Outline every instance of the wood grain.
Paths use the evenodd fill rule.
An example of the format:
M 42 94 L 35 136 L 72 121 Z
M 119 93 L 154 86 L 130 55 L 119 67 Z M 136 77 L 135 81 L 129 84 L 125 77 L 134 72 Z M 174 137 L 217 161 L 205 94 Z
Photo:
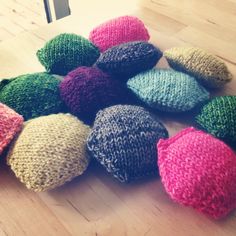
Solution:
M 214 221 L 201 214 L 189 208 L 181 206 L 171 201 L 163 189 L 160 179 L 156 178 L 144 180 L 129 184 L 121 184 L 112 178 L 97 164 L 93 162 L 85 174 L 62 187 L 52 191 L 36 194 L 26 189 L 15 177 L 6 165 L 3 156 L 0 165 L 0 236 L 7 235 L 13 236 L 30 235 L 53 235 L 61 236 L 74 235 L 78 236 L 89 235 L 111 236 L 136 235 L 156 236 L 160 235 L 213 236 L 236 235 L 236 211 L 222 221 Z M 131 14 L 139 16 L 149 28 L 152 42 L 164 50 L 173 46 L 184 45 L 193 45 L 201 47 L 215 54 L 225 61 L 234 75 L 234 80 L 226 86 L 223 93 L 230 94 L 236 94 L 236 47 L 235 43 L 236 37 L 235 22 L 236 2 L 228 0 L 211 0 L 201 1 L 195 0 L 189 1 L 185 0 L 177 1 L 142 0 L 137 7 L 134 1 L 127 1 L 123 0 L 115 1 L 102 0 L 96 1 L 89 0 L 85 1 L 79 0 L 72 7 L 72 16 L 65 18 L 54 23 L 19 35 L 13 39 L 0 43 L 0 78 L 16 76 L 20 74 L 34 72 L 43 70 L 35 55 L 36 51 L 43 45 L 45 41 L 62 32 L 72 32 L 81 34 L 87 37 L 90 30 L 99 23 L 110 18 L 125 14 Z M 191 123 L 191 116 L 187 117 L 178 116 L 172 117 L 162 117 L 171 135 Z M 167 66 L 166 60 L 162 59 L 158 66 L 163 67 Z

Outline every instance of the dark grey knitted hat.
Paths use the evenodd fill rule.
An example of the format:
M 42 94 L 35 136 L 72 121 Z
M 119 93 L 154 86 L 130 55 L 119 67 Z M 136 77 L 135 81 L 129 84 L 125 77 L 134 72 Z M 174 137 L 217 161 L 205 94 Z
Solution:
M 157 163 L 157 152 L 156 148 L 159 138 L 168 138 L 168 133 L 165 128 L 155 116 L 143 108 L 141 107 L 129 105 L 117 105 L 105 109 L 99 112 L 96 117 L 92 131 L 88 138 L 87 147 L 92 156 L 98 160 L 114 177 L 118 178 L 121 182 L 125 182 L 147 176 L 158 174 Z
M 155 66 L 162 56 L 162 53 L 159 48 L 156 47 L 150 43 L 141 41 L 131 42 L 122 44 L 112 47 L 107 50 L 102 54 L 100 56 L 96 63 L 96 66 L 113 77 L 118 79 L 122 81 L 127 81 L 127 79 L 132 77 L 141 72 L 152 68 Z

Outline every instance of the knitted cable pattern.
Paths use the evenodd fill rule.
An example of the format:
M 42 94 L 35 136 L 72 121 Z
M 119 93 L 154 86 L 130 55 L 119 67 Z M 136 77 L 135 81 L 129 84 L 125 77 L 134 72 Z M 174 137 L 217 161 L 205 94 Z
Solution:
M 108 49 L 109 48 L 120 44 L 129 42 L 134 41 L 148 41 L 150 37 L 148 31 L 145 27 L 144 23 L 139 19 L 137 17 L 131 16 L 121 16 L 123 17 L 118 17 L 105 22 L 98 26 L 93 29 L 90 33 L 89 37 L 90 41 L 94 43 L 100 50 L 102 52 Z
M 5 105 L 1 103 L 0 104 L 0 155 L 1 155 L 5 147 L 9 144 L 16 134 L 18 132 L 19 132 L 22 126 L 23 122 L 23 117 L 16 113 L 16 112 Z
M 94 121 L 96 114 L 99 110 L 112 105 L 121 104 L 129 101 L 129 95 L 128 90 L 122 83 L 121 85 L 119 81 L 111 79 L 110 77 L 97 68 L 89 67 L 79 67 L 73 71 L 68 74 L 65 78 L 60 84 L 60 90 L 61 96 L 64 101 L 69 108 L 72 113 L 79 117 L 86 122 L 91 123 L 89 122 Z
M 196 117 L 196 121 L 201 128 L 218 138 L 223 140 L 231 145 L 236 146 L 236 96 L 221 96 L 213 98 L 210 102 L 203 106 L 200 112 Z
M 46 115 L 59 112 L 63 109 L 63 105 L 62 101 L 60 97 L 59 90 L 58 85 L 59 87 L 60 80 L 51 75 L 44 73 L 36 73 L 32 74 L 22 75 L 7 81 L 9 83 L 4 82 L 4 85 L 0 91 L 0 102 L 1 102 L 7 105 L 23 116 L 25 120 L 26 120 L 43 115 Z
M 224 85 L 232 79 L 232 75 L 229 71 L 225 63 L 217 58 L 217 57 L 199 48 L 191 47 L 176 47 L 165 51 L 164 54 L 170 66 L 176 70 L 184 72 L 189 74 L 193 76 L 201 83 L 205 86 L 209 88 L 218 88 Z
M 183 73 L 174 71 L 169 69 L 155 69 L 154 69 L 141 73 L 132 78 L 128 80 L 127 84 L 128 88 L 132 90 L 137 97 L 150 107 L 158 110 L 170 112 L 180 112 L 187 111 L 193 109 L 197 105 L 205 101 L 209 98 L 209 94 L 203 87 L 199 85 L 195 79 L 188 75 Z
M 127 43 L 112 47 L 107 50 L 101 55 L 95 65 L 100 68 L 100 69 L 114 77 L 116 77 L 121 80 L 126 80 L 131 77 L 141 72 L 152 68 L 155 66 L 162 56 L 162 52 L 152 44 L 145 42 L 138 41 L 134 42 Z
M 173 200 L 181 204 L 192 207 L 205 214 L 217 219 L 225 216 L 236 207 L 236 156 L 232 150 L 225 144 L 221 141 L 206 133 L 196 130 L 193 128 L 188 128 L 177 134 L 177 135 L 166 140 L 160 140 L 157 145 L 158 153 L 158 163 L 161 179 L 166 191 Z
M 8 163 L 15 174 L 26 187 L 37 192 L 52 189 L 62 185 L 66 182 L 83 173 L 86 169 L 89 163 L 89 158 L 86 154 L 86 139 L 90 129 L 75 117 L 69 114 L 54 114 L 52 115 L 39 117 L 26 122 L 24 128 L 10 148 L 7 158 Z
M 94 64 L 100 54 L 99 49 L 88 40 L 81 36 L 74 34 L 63 33 L 57 36 L 52 39 L 46 43 L 44 47 L 37 51 L 36 55 L 41 63 L 45 68 L 47 72 L 62 75 L 66 75 L 70 71 L 80 66 L 90 66 Z
M 90 154 L 100 162 L 106 169 L 110 173 L 120 181 L 122 182 L 126 182 L 152 175 L 156 175 L 158 172 L 156 160 L 156 143 L 159 139 L 168 137 L 168 133 L 164 126 L 158 121 L 156 117 L 141 107 L 128 105 L 117 105 L 105 109 L 97 114 L 93 128 L 88 138 L 87 145 Z

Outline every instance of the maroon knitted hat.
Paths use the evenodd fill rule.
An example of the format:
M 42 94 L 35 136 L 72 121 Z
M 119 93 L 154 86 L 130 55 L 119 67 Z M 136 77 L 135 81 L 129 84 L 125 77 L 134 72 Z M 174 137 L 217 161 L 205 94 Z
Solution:
M 128 89 L 118 81 L 114 80 L 107 75 L 99 69 L 95 67 L 79 67 L 68 74 L 60 84 L 60 90 L 61 96 L 65 103 L 73 114 L 76 115 L 84 121 L 86 122 L 90 122 L 94 120 L 97 112 L 101 109 L 112 105 L 121 104 L 128 102 L 130 94 Z

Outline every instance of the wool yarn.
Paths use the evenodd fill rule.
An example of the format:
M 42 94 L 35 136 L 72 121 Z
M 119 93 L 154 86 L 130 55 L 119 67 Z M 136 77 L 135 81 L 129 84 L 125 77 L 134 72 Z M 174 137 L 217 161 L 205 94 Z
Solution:
M 168 62 L 170 66 L 176 70 L 184 72 L 189 74 L 194 77 L 201 83 L 205 86 L 209 88 L 219 88 L 223 86 L 232 79 L 232 75 L 229 71 L 225 63 L 217 58 L 217 57 L 207 52 L 202 49 L 193 47 L 174 47 L 164 52 L 164 55 Z
M 129 97 L 128 89 L 122 84 L 119 81 L 111 79 L 110 77 L 99 69 L 94 67 L 79 67 L 68 74 L 65 78 L 60 84 L 60 90 L 61 96 L 65 103 L 69 108 L 72 113 L 79 117 L 86 122 L 93 121 L 95 118 L 96 114 L 99 110 L 112 105 L 121 104 L 127 102 Z
M 200 128 L 220 139 L 221 139 L 229 144 L 236 146 L 236 96 L 220 96 L 213 98 L 210 102 L 203 106 L 200 112 L 196 117 L 196 121 Z
M 25 120 L 26 120 L 40 116 L 60 112 L 63 108 L 63 103 L 60 97 L 59 86 L 60 80 L 49 74 L 45 73 L 33 73 L 19 76 L 9 81 L 10 82 L 5 84 L 0 91 L 0 102 L 1 102 L 7 105 L 23 116 Z
M 89 37 L 90 41 L 94 43 L 100 50 L 102 52 L 108 49 L 109 48 L 120 44 L 129 42 L 134 41 L 148 41 L 150 37 L 148 31 L 145 27 L 144 23 L 141 20 L 134 16 L 122 16 L 110 20 L 103 23 L 94 28 L 90 33 Z
M 5 147 L 9 144 L 16 134 L 18 132 L 19 132 L 22 126 L 23 122 L 23 117 L 15 112 L 15 111 L 5 105 L 1 103 L 0 104 L 0 155 L 1 155 Z
M 225 144 L 221 141 L 206 133 L 197 130 L 191 127 L 183 130 L 175 136 L 165 140 L 160 140 L 157 145 L 158 153 L 158 163 L 161 179 L 166 191 L 173 200 L 181 204 L 192 207 L 205 214 L 217 219 L 225 216 L 236 207 L 236 156 L 233 151 Z
M 44 47 L 38 50 L 36 54 L 38 58 L 41 63 L 45 68 L 47 72 L 62 75 L 66 75 L 70 71 L 80 66 L 90 66 L 94 64 L 100 54 L 99 49 L 88 40 L 80 35 L 64 33 L 55 37 L 46 43 Z
M 66 182 L 71 180 L 75 177 L 80 175 L 85 171 L 88 166 L 90 158 L 86 154 L 86 139 L 90 129 L 75 117 L 69 114 L 53 114 L 51 115 L 39 117 L 26 122 L 22 131 L 11 146 L 7 158 L 8 163 L 15 174 L 26 187 L 37 192 L 52 189 L 62 185 Z
M 126 80 L 131 77 L 143 71 L 153 68 L 157 63 L 162 56 L 162 52 L 157 48 L 153 45 L 147 42 L 135 41 L 137 42 L 131 42 L 112 47 L 107 50 L 101 55 L 95 65 L 100 68 L 100 69 L 114 77 L 116 77 L 121 80 Z
M 126 105 L 117 105 L 105 109 L 99 112 L 96 117 L 92 130 L 88 138 L 87 145 L 89 151 L 92 156 L 105 167 L 108 172 L 122 182 L 126 182 L 152 175 L 156 175 L 158 172 L 156 161 L 156 142 L 161 138 L 168 138 L 168 132 L 158 119 L 152 114 L 143 108 L 138 106 Z
M 209 98 L 209 94 L 202 86 L 198 84 L 196 80 L 190 76 L 186 74 L 169 69 L 158 69 L 154 68 L 154 69 L 141 73 L 132 78 L 127 81 L 128 88 L 132 90 L 136 96 L 140 99 L 147 105 L 152 108 L 163 111 L 170 112 L 182 112 L 190 110 L 200 103 L 205 101 Z

